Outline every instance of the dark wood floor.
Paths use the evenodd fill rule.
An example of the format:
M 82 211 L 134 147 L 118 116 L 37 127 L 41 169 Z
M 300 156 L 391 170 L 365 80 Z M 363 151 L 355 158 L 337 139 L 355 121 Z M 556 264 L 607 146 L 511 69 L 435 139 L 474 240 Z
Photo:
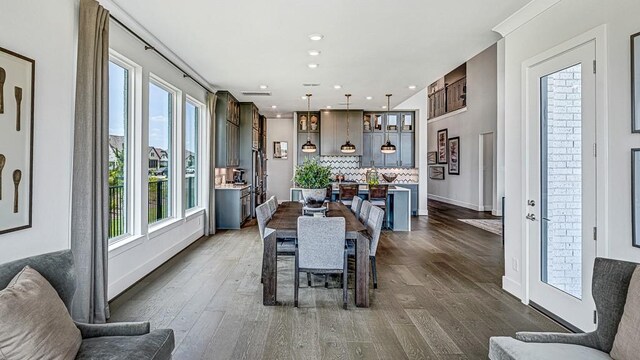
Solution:
M 462 218 L 486 218 L 491 216 L 432 201 L 429 217 L 413 218 L 413 232 L 407 233 L 384 232 L 378 251 L 379 288 L 371 293 L 372 308 L 366 309 L 355 308 L 351 291 L 349 310 L 341 309 L 341 290 L 336 282 L 325 290 L 322 279 L 316 278 L 313 289 L 301 284 L 299 309 L 293 308 L 293 259 L 280 257 L 278 297 L 284 305 L 275 307 L 262 306 L 260 272 L 262 245 L 255 225 L 237 231 L 226 231 L 196 242 L 111 303 L 112 321 L 151 321 L 153 328 L 173 328 L 176 336 L 175 359 L 487 359 L 489 336 L 512 335 L 517 331 L 563 331 L 559 326 L 501 290 L 500 284 L 503 271 L 502 241 L 498 236 L 458 221 Z

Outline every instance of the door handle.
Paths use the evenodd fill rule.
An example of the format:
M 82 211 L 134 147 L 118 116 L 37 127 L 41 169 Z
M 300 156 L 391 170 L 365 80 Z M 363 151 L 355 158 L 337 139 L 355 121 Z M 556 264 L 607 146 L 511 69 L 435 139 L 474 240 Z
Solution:
M 536 221 L 536 217 L 535 214 L 532 214 L 530 213 L 526 215 L 526 219 L 532 221 Z

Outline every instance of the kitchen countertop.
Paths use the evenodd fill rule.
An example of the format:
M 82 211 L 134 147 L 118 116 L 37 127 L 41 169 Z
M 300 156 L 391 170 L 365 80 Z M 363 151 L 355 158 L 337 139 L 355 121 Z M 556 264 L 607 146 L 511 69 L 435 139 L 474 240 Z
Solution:
M 250 187 L 252 185 L 250 184 L 246 184 L 242 185 L 233 185 L 221 186 L 217 186 L 216 185 L 215 190 L 242 190 Z
M 397 184 L 381 184 L 384 185 L 389 185 L 389 192 L 394 192 L 403 191 L 410 192 L 411 190 L 407 188 L 400 186 L 401 184 L 395 185 Z M 368 185 L 362 183 L 357 185 L 359 185 L 359 192 L 368 192 Z M 333 187 L 333 192 L 337 192 L 339 189 L 337 185 L 337 183 L 335 183 Z M 301 188 L 292 188 L 290 190 L 296 191 L 300 191 L 303 189 Z

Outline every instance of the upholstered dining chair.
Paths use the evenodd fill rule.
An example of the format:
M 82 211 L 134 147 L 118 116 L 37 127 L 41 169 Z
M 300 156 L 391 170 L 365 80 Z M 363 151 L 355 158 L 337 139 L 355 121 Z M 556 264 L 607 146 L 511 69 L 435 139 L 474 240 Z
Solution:
M 263 245 L 265 240 L 274 230 L 267 227 L 266 224 L 270 220 L 271 216 L 270 208 L 268 202 L 260 205 L 256 208 L 256 215 L 261 241 L 262 239 Z M 276 251 L 278 256 L 295 256 L 295 241 L 291 240 L 277 239 Z M 264 280 L 265 268 L 265 264 L 263 260 L 261 280 L 261 284 Z
M 366 225 L 372 206 L 371 202 L 367 200 L 364 200 L 361 206 L 358 218 L 360 222 Z
M 359 191 L 359 184 L 339 184 L 339 201 L 343 203 L 344 205 L 348 206 L 352 205 L 353 198 L 357 196 Z
M 359 196 L 355 196 L 352 201 L 352 203 L 350 209 L 356 217 L 357 218 L 358 218 L 362 204 L 363 201 L 362 200 Z
M 389 185 L 378 185 L 369 185 L 369 200 L 373 206 L 378 207 L 382 209 L 386 212 L 387 208 L 387 201 Z M 387 220 L 385 216 L 385 221 L 383 225 L 386 229 Z
M 275 196 L 272 196 L 272 197 L 268 199 L 266 203 L 268 206 L 270 212 L 270 216 L 271 216 L 276 212 L 277 208 L 277 200 L 275 200 Z
M 345 243 L 346 220 L 341 217 L 298 217 L 297 232 L 298 237 L 295 255 L 294 305 L 298 308 L 299 278 L 300 272 L 325 274 L 341 274 L 343 278 L 343 308 L 347 310 L 347 255 Z
M 385 215 L 385 211 L 378 207 L 371 207 L 369 215 L 366 224 L 367 230 L 365 235 L 369 238 L 370 250 L 369 256 L 371 267 L 374 289 L 377 289 L 377 276 L 376 253 L 381 234 L 382 227 Z M 347 251 L 349 257 L 355 257 L 355 246 L 353 242 L 349 242 Z

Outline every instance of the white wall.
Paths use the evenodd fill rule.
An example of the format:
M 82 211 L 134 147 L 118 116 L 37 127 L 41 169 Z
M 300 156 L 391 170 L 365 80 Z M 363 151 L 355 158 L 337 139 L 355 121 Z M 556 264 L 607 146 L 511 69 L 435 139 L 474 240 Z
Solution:
M 267 182 L 267 196 L 270 197 L 274 195 L 281 201 L 289 199 L 289 190 L 292 186 L 293 171 L 294 165 L 294 158 L 297 153 L 297 144 L 294 144 L 294 132 L 295 126 L 292 118 L 271 118 L 267 120 Z M 289 148 L 289 155 L 287 160 L 273 158 L 273 141 L 287 141 Z
M 445 167 L 445 180 L 428 180 L 429 198 L 476 210 L 484 210 L 484 206 L 480 203 L 479 168 L 481 151 L 480 146 L 480 136 L 485 133 L 496 133 L 497 129 L 497 46 L 493 45 L 467 62 L 467 107 L 465 111 L 448 115 L 429 121 L 428 126 L 428 144 L 430 151 L 437 151 L 437 132 L 442 129 L 448 129 L 448 138 L 460 136 L 460 175 L 449 175 Z M 494 198 L 494 205 L 498 202 Z
M 428 118 L 427 103 L 427 88 L 425 87 L 409 98 L 394 108 L 394 110 L 416 110 L 415 139 L 415 151 L 414 155 L 415 163 L 415 167 L 418 168 L 419 188 L 419 206 L 418 215 L 428 215 L 428 176 L 427 167 L 428 137 L 427 116 Z
M 33 173 L 33 228 L 0 235 L 0 263 L 47 252 L 70 248 L 70 197 L 74 102 L 75 94 L 76 30 L 78 19 L 78 0 L 43 1 L 26 0 L 22 1 L 4 1 L 0 3 L 0 46 L 35 60 L 35 93 Z
M 599 219 L 598 255 L 613 258 L 640 262 L 640 249 L 631 247 L 631 186 L 630 149 L 637 146 L 640 136 L 630 132 L 631 111 L 630 78 L 630 35 L 640 31 L 640 24 L 637 19 L 640 12 L 640 3 L 636 0 L 619 0 L 614 3 L 604 0 L 564 0 L 505 37 L 505 126 L 504 130 L 505 152 L 506 239 L 505 250 L 505 276 L 502 283 L 506 290 L 521 298 L 525 295 L 525 278 L 522 269 L 526 264 L 523 257 L 524 233 L 525 195 L 523 191 L 523 164 L 522 132 L 523 128 L 522 109 L 522 64 L 528 59 L 601 25 L 606 23 L 606 44 L 599 44 L 598 49 L 603 49 L 597 56 L 601 60 L 599 68 L 597 93 L 605 92 L 605 104 L 597 120 L 603 130 L 599 133 L 609 140 L 599 143 L 599 163 L 605 164 L 606 171 L 598 175 L 598 182 L 603 186 L 604 192 L 599 200 L 598 209 L 604 209 L 604 219 Z M 515 260 L 519 266 L 511 266 Z

